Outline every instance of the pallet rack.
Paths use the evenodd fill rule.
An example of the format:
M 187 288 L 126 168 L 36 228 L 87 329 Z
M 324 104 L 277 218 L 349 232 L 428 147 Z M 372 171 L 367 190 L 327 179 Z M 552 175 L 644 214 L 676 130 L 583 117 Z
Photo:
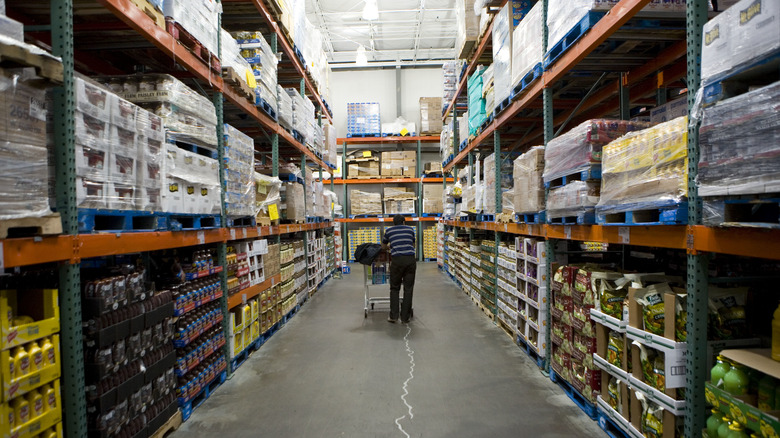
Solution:
M 434 222 L 439 220 L 435 217 L 422 217 L 423 199 L 423 183 L 444 183 L 445 177 L 424 177 L 422 173 L 421 153 L 422 143 L 437 143 L 441 140 L 437 134 L 436 136 L 376 137 L 362 137 L 340 138 L 336 141 L 342 145 L 342 175 L 346 174 L 347 165 L 346 160 L 348 145 L 376 145 L 393 144 L 397 145 L 416 144 L 416 164 L 415 177 L 403 178 L 378 178 L 366 179 L 350 178 L 330 179 L 331 191 L 333 191 L 335 185 L 343 185 L 344 213 L 346 217 L 349 209 L 349 197 L 348 186 L 352 185 L 373 184 L 417 184 L 418 199 L 415 208 L 418 213 L 416 217 L 410 217 L 409 221 L 417 223 L 418 247 L 418 260 L 423 261 L 422 247 L 422 222 Z M 347 228 L 349 223 L 375 223 L 392 222 L 392 218 L 382 217 L 352 218 L 344 217 L 335 220 L 343 224 L 343 237 L 348 237 Z M 348 245 L 344 245 L 344 251 L 343 260 L 349 260 Z M 454 178 L 445 178 L 449 182 L 454 182 Z
M 685 21 L 668 40 L 637 65 L 624 62 L 619 54 L 609 54 L 602 50 L 610 39 L 626 33 L 625 24 L 637 16 L 650 0 L 621 0 L 585 34 L 554 62 L 501 112 L 496 115 L 462 150 L 455 150 L 453 159 L 445 164 L 444 171 L 457 173 L 457 167 L 473 164 L 474 152 L 484 147 L 498 156 L 504 151 L 524 150 L 535 144 L 546 144 L 567 126 L 574 126 L 579 122 L 617 112 L 623 120 L 630 118 L 630 104 L 663 104 L 666 100 L 665 88 L 676 83 L 687 89 L 688 107 L 692 108 L 700 85 L 702 28 L 708 17 L 708 2 L 704 0 L 688 0 Z M 708 252 L 780 260 L 780 229 L 718 228 L 701 225 L 702 202 L 697 192 L 696 180 L 698 164 L 698 125 L 690 124 L 688 134 L 688 226 L 527 225 L 443 220 L 443 224 L 460 228 L 495 231 L 497 244 L 501 233 L 542 237 L 547 240 L 548 266 L 553 259 L 553 241 L 572 240 L 671 248 L 687 251 L 688 322 L 687 327 L 689 351 L 686 361 L 685 436 L 699 436 L 705 424 L 705 382 L 707 374 L 707 272 Z M 443 113 L 443 119 L 454 115 L 454 144 L 459 146 L 457 125 L 458 103 L 469 75 L 482 58 L 492 36 L 488 31 L 477 48 L 452 100 Z M 571 70 L 585 70 L 597 52 L 602 58 L 598 72 L 608 71 L 610 78 L 590 76 L 590 82 L 580 83 Z M 540 0 L 542 4 L 543 52 L 547 52 L 549 43 L 547 26 L 548 0 Z M 561 91 L 580 91 L 579 99 L 570 99 Z M 501 209 L 501 191 L 496 187 L 496 206 Z M 496 166 L 496 180 L 500 179 L 500 166 Z M 548 348 L 546 364 L 550 364 L 550 352 Z
M 87 234 L 78 234 L 74 152 L 75 71 L 107 75 L 132 74 L 135 65 L 143 65 L 157 71 L 168 72 L 181 79 L 193 81 L 196 88 L 211 98 L 216 108 L 219 163 L 223 163 L 223 123 L 230 123 L 245 133 L 271 146 L 259 151 L 270 155 L 274 176 L 278 175 L 280 157 L 300 160 L 303 173 L 312 164 L 320 170 L 332 167 L 224 81 L 221 75 L 207 62 L 196 56 L 130 0 L 41 0 L 8 5 L 7 15 L 25 24 L 26 36 L 51 46 L 52 54 L 62 59 L 63 71 L 62 84 L 53 92 L 54 136 L 53 140 L 56 174 L 56 196 L 64 234 L 56 236 L 4 239 L 0 241 L 0 267 L 7 268 L 57 262 L 59 277 L 61 327 L 62 365 L 64 424 L 68 436 L 87 436 L 87 419 L 83 363 L 80 264 L 83 259 L 217 243 L 217 264 L 226 266 L 226 243 L 230 241 L 287 234 L 329 228 L 330 222 L 256 227 L 224 228 L 188 231 Z M 311 96 L 319 110 L 319 123 L 324 118 L 331 120 L 331 113 L 308 72 L 296 55 L 291 41 L 263 0 L 253 0 L 239 21 L 220 20 L 219 26 L 255 25 L 266 30 L 274 51 L 279 44 L 286 58 L 280 68 L 283 83 L 300 87 L 301 94 Z M 221 277 L 224 292 L 220 300 L 223 313 L 238 303 L 227 298 L 226 274 L 223 270 Z M 226 1 L 224 17 L 228 18 L 243 5 Z M 245 294 L 258 294 L 260 285 L 245 290 Z M 86 52 L 86 47 L 101 50 L 99 57 Z M 95 45 L 95 41 L 115 41 L 109 44 Z M 226 335 L 230 331 L 225 321 L 223 325 Z M 223 212 L 221 224 L 226 224 Z

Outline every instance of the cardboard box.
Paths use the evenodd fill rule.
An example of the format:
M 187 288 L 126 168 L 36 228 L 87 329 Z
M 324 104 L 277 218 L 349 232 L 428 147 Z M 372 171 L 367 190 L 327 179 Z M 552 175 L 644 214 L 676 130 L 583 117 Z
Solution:
M 348 161 L 348 178 L 362 177 L 367 176 L 379 176 L 380 174 L 379 160 L 375 157 L 370 159 L 360 160 L 354 160 Z
M 404 199 L 409 198 L 413 198 L 415 197 L 413 189 L 406 187 L 385 187 L 383 190 L 383 196 L 386 198 Z
M 305 206 L 303 185 L 301 184 L 290 182 L 284 183 L 285 191 L 286 207 L 284 213 L 284 218 L 290 220 L 305 220 Z
M 427 173 L 442 173 L 442 163 L 440 162 L 427 162 L 424 166 L 424 171 Z
M 106 150 L 93 148 L 79 144 L 75 144 L 75 154 L 76 176 L 88 177 L 100 181 L 106 181 L 107 179 L 110 155 Z
M 177 178 L 168 176 L 164 180 L 162 194 L 162 212 L 179 213 L 183 212 L 182 210 L 184 183 L 183 181 Z
M 118 182 L 109 182 L 106 197 L 106 204 L 109 209 L 120 210 L 134 210 L 137 204 L 136 189 L 135 185 Z
M 381 175 L 387 177 L 416 177 L 416 151 L 392 151 L 390 152 L 381 152 Z
M 432 214 L 443 213 L 443 187 L 438 184 L 423 184 L 423 208 L 422 212 Z
M 384 201 L 384 214 L 388 215 L 401 214 L 415 214 L 415 199 L 390 199 Z
M 108 184 L 105 180 L 99 181 L 93 179 L 76 176 L 76 201 L 79 208 L 106 208 L 106 200 L 105 196 L 108 191 Z
M 442 130 L 442 97 L 421 97 L 419 101 L 420 107 L 420 130 L 421 134 L 440 134 Z

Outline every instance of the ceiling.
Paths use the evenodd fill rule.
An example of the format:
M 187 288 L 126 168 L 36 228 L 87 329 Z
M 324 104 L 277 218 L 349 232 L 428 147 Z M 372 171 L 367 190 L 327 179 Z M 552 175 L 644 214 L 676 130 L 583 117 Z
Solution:
M 455 0 L 377 0 L 379 15 L 377 20 L 370 21 L 362 19 L 362 12 L 365 5 L 365 0 L 306 0 L 306 10 L 309 21 L 320 29 L 323 35 L 326 56 L 332 68 L 345 67 L 355 67 L 358 45 L 365 46 L 369 66 L 412 65 L 426 64 L 436 60 L 453 59 L 456 31 Z

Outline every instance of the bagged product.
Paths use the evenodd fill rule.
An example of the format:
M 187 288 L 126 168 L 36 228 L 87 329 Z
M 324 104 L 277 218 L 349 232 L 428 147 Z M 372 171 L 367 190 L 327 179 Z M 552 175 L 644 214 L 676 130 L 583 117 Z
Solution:
M 611 377 L 608 386 L 607 401 L 611 407 L 620 413 L 622 413 L 622 405 L 620 396 L 619 383 L 615 377 Z
M 747 336 L 748 330 L 745 306 L 748 290 L 747 288 L 730 288 L 726 289 L 709 286 L 709 332 L 714 334 L 716 340 L 736 339 Z
M 659 351 L 656 356 L 653 360 L 652 370 L 653 374 L 653 386 L 660 391 L 665 391 L 665 357 L 663 353 Z
M 607 362 L 619 368 L 622 368 L 622 361 L 625 345 L 624 339 L 620 333 L 613 331 L 609 332 L 609 338 L 607 350 Z
M 643 314 L 644 330 L 663 337 L 664 331 L 664 294 L 673 292 L 667 283 L 663 283 L 656 285 L 652 285 L 637 292 L 635 296 L 637 302 L 643 306 Z
M 654 360 L 656 356 L 656 351 L 652 349 L 648 349 L 642 344 L 636 341 L 631 344 L 638 347 L 640 355 L 640 361 L 643 381 L 651 386 L 655 386 L 655 374 L 653 370 Z
M 602 281 L 600 285 L 599 298 L 601 312 L 613 317 L 620 319 L 623 319 L 623 304 L 626 299 L 628 292 L 628 281 L 624 279 L 620 279 L 614 282 Z

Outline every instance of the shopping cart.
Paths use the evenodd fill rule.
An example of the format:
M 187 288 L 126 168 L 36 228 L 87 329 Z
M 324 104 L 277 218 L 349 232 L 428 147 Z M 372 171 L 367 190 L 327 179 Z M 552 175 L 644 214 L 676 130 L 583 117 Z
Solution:
M 370 296 L 370 286 L 389 285 L 390 277 L 390 256 L 386 251 L 382 250 L 377 255 L 371 265 L 364 265 L 364 318 L 367 318 L 369 311 L 381 310 L 375 308 L 376 303 L 384 306 L 383 307 L 389 308 L 390 304 L 390 296 Z M 399 303 L 403 302 L 402 296 L 399 296 Z M 413 309 L 410 315 L 413 316 Z

